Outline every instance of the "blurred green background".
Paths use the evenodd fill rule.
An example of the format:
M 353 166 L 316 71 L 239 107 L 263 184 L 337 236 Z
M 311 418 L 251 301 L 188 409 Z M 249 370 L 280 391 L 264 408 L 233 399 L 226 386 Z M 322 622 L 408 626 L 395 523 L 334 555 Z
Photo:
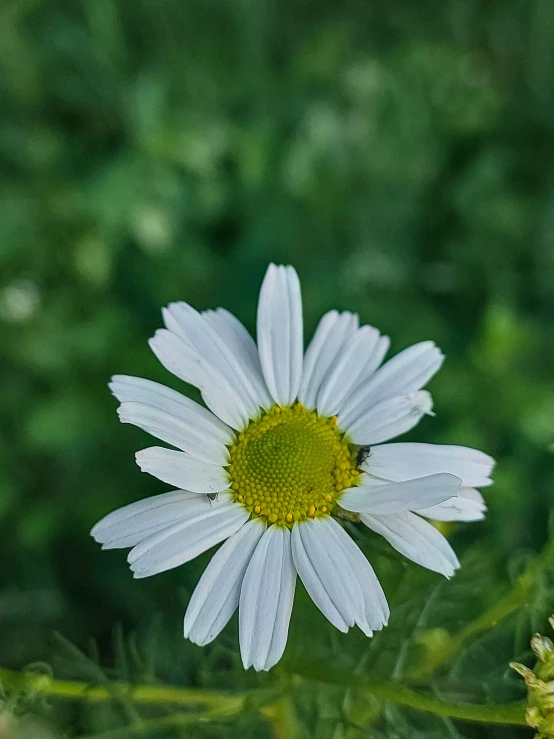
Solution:
M 554 436 L 554 7 L 552 0 L 330 0 L 3 0 L 0 4 L 0 500 L 2 564 L 0 568 L 0 665 L 18 668 L 36 659 L 54 659 L 50 635 L 55 628 L 82 649 L 93 636 L 105 664 L 113 664 L 113 624 L 145 634 L 162 613 L 158 650 L 163 678 L 183 683 L 218 685 L 257 679 L 237 669 L 235 624 L 206 651 L 181 640 L 181 614 L 206 558 L 153 579 L 133 581 L 121 552 L 101 553 L 87 534 L 95 520 L 119 505 L 166 489 L 136 468 L 132 454 L 151 440 L 135 428 L 120 426 L 106 384 L 112 373 L 136 374 L 179 386 L 154 360 L 145 341 L 161 323 L 160 307 L 179 298 L 201 308 L 225 305 L 253 330 L 258 288 L 269 260 L 295 264 L 302 280 L 307 333 L 330 307 L 352 310 L 393 338 L 393 352 L 422 339 L 433 338 L 448 356 L 443 370 L 432 383 L 437 418 L 424 420 L 408 438 L 481 447 L 498 459 L 495 486 L 486 492 L 491 511 L 485 523 L 455 528 L 452 543 L 470 563 L 453 588 L 467 588 L 459 608 L 438 610 L 431 625 L 456 630 L 514 580 L 530 553 L 544 546 L 554 494 L 554 469 L 549 452 Z M 405 573 L 432 589 L 439 579 L 399 560 L 380 541 L 363 539 L 393 603 Z M 529 641 L 528 621 L 472 660 L 474 673 L 505 681 L 506 662 Z M 438 726 L 425 736 L 519 736 L 517 730 Z M 293 623 L 324 626 L 312 606 L 300 596 Z M 550 590 L 546 586 L 537 619 L 549 616 Z M 385 727 L 383 736 L 420 736 Z M 356 639 L 335 635 L 341 650 Z M 524 695 L 514 678 L 512 698 Z M 501 687 L 487 693 L 501 699 Z

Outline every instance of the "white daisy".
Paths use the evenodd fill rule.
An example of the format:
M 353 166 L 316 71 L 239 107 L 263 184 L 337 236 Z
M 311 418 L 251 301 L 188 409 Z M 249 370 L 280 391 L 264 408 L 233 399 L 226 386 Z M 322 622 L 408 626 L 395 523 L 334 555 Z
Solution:
M 297 574 L 313 600 L 331 623 L 344 633 L 355 624 L 368 636 L 388 623 L 389 611 L 385 596 L 369 562 L 335 517 L 362 522 L 411 560 L 449 577 L 460 564 L 445 537 L 424 518 L 446 521 L 473 521 L 484 517 L 485 506 L 477 487 L 490 485 L 493 460 L 482 452 L 463 447 L 410 443 L 382 443 L 413 428 L 432 407 L 431 396 L 422 389 L 441 366 L 444 356 L 430 340 L 412 346 L 381 365 L 390 341 L 371 326 L 360 326 L 356 314 L 332 311 L 323 316 L 305 353 L 300 285 L 294 268 L 270 265 L 261 288 L 257 320 L 257 345 L 239 320 L 224 309 L 199 312 L 184 302 L 172 303 L 163 312 L 165 328 L 157 331 L 149 344 L 162 364 L 177 377 L 199 388 L 207 409 L 171 389 L 145 379 L 115 375 L 109 387 L 121 404 L 118 411 L 121 421 L 134 424 L 176 449 L 151 447 L 136 454 L 140 469 L 179 489 L 130 504 L 104 517 L 90 532 L 105 549 L 131 547 L 128 560 L 135 577 L 146 577 L 181 565 L 222 541 L 193 593 L 184 620 L 184 635 L 200 646 L 213 641 L 239 607 L 239 641 L 244 666 L 266 671 L 278 662 L 285 648 Z

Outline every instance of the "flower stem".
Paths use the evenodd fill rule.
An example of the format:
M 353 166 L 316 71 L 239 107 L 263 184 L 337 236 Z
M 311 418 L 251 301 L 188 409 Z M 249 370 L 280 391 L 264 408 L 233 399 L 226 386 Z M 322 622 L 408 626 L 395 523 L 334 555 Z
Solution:
M 48 675 L 24 671 L 18 672 L 0 667 L 0 680 L 7 690 L 26 692 L 36 692 L 56 698 L 71 700 L 82 700 L 90 702 L 102 702 L 122 698 L 144 704 L 171 705 L 185 707 L 210 709 L 219 713 L 231 715 L 239 712 L 243 709 L 249 694 L 245 693 L 232 695 L 220 692 L 180 687 L 152 685 L 134 685 L 126 683 L 114 683 L 107 686 L 96 686 L 77 681 L 58 680 Z
M 299 735 L 299 729 L 296 718 L 293 702 L 290 695 L 285 695 L 273 704 L 265 707 L 261 708 L 261 714 L 272 726 L 275 739 L 298 739 Z
M 248 701 L 254 698 L 260 707 L 260 714 L 275 725 L 275 718 L 282 718 L 283 709 L 287 714 L 290 708 L 275 691 L 259 690 L 232 695 L 219 692 L 171 686 L 156 686 L 115 683 L 111 686 L 92 686 L 82 682 L 58 680 L 47 675 L 28 672 L 17 672 L 0 667 L 0 680 L 8 690 L 38 692 L 54 698 L 100 702 L 124 698 L 145 704 L 173 705 L 182 707 L 204 709 L 203 713 L 176 714 L 164 719 L 173 725 L 193 722 L 197 720 L 223 720 L 237 715 L 245 708 Z M 501 705 L 481 705 L 457 702 L 448 702 L 421 694 L 394 682 L 371 681 L 356 675 L 341 672 L 321 664 L 297 666 L 294 673 L 317 681 L 350 686 L 359 691 L 366 691 L 380 700 L 446 717 L 484 723 L 518 725 L 525 725 L 525 703 L 516 703 Z M 147 727 L 142 721 L 135 729 L 139 732 Z M 278 722 L 284 725 L 290 723 L 290 714 L 286 722 Z
M 374 681 L 334 669 L 318 663 L 307 665 L 299 665 L 294 669 L 297 674 L 318 681 L 352 687 L 361 693 L 366 692 L 384 701 L 445 717 L 483 723 L 517 725 L 526 725 L 525 716 L 526 702 L 517 702 L 501 705 L 485 704 L 474 704 L 462 702 L 451 702 L 424 695 L 395 682 Z

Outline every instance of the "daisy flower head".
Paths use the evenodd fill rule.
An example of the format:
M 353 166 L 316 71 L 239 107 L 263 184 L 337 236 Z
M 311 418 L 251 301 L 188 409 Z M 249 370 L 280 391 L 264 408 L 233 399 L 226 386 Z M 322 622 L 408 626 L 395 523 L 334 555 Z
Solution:
M 375 328 L 360 324 L 355 313 L 331 311 L 323 315 L 305 352 L 300 282 L 293 267 L 270 265 L 261 287 L 257 318 L 257 344 L 235 316 L 221 308 L 199 312 L 184 302 L 171 303 L 163 312 L 164 326 L 149 342 L 154 354 L 171 373 L 200 389 L 205 407 L 158 383 L 136 377 L 114 376 L 109 387 L 120 403 L 118 412 L 121 422 L 134 424 L 174 448 L 154 446 L 136 453 L 138 467 L 177 489 L 132 503 L 105 516 L 90 532 L 106 548 L 132 548 L 127 559 L 136 578 L 146 577 L 177 567 L 222 542 L 194 590 L 184 618 L 184 636 L 201 646 L 214 640 L 238 607 L 240 652 L 244 666 L 267 671 L 280 660 L 285 648 L 298 575 L 315 604 L 335 627 L 344 632 L 356 624 L 368 637 L 388 623 L 389 611 L 385 595 L 368 560 L 339 523 L 341 517 L 358 522 L 381 535 L 404 556 L 449 578 L 460 564 L 449 543 L 428 520 L 473 521 L 484 517 L 485 504 L 476 488 L 491 485 L 492 458 L 477 450 L 458 446 L 385 442 L 412 429 L 433 408 L 430 394 L 422 389 L 441 366 L 444 356 L 431 340 L 416 344 L 383 363 L 390 341 Z

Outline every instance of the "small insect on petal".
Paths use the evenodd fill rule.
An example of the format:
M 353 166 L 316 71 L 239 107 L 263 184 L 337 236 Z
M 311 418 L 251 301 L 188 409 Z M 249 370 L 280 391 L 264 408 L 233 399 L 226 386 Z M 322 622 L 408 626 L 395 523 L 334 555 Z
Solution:
M 356 465 L 359 467 L 365 462 L 368 457 L 370 453 L 370 446 L 361 446 L 358 450 L 356 454 Z

